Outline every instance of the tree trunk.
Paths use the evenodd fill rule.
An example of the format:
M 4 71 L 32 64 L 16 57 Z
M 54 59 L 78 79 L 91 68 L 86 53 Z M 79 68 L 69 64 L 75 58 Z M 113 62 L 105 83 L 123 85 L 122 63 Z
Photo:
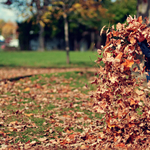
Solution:
M 95 35 L 94 31 L 91 31 L 91 41 L 90 50 L 94 51 L 95 45 Z
M 40 51 L 44 51 L 44 47 L 45 49 L 44 44 L 44 36 L 43 35 L 44 31 L 44 27 L 39 23 L 40 30 L 39 33 L 39 46 L 38 50 Z
M 66 60 L 67 64 L 71 63 L 70 62 L 69 55 L 69 40 L 68 27 L 68 23 L 67 16 L 65 13 L 64 18 L 64 25 L 65 39 L 65 48 L 67 57 Z
M 78 48 L 78 44 L 77 39 L 78 38 L 74 37 L 74 50 L 76 51 L 80 50 Z
M 98 33 L 96 36 L 97 36 L 97 40 L 96 49 L 101 49 L 102 37 L 102 35 L 101 37 Z
M 143 20 L 145 17 L 149 18 L 149 22 L 150 20 L 150 0 L 138 0 L 137 3 L 137 17 L 142 16 Z

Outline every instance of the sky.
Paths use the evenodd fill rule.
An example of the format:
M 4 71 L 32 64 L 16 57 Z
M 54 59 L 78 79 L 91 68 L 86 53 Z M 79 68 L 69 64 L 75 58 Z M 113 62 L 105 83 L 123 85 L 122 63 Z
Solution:
M 8 21 L 12 21 L 13 22 L 17 21 L 17 16 L 16 15 L 12 10 L 4 8 L 0 3 L 0 19 L 2 19 L 7 22 Z M 0 0 L 0 1 L 1 1 L 2 0 Z

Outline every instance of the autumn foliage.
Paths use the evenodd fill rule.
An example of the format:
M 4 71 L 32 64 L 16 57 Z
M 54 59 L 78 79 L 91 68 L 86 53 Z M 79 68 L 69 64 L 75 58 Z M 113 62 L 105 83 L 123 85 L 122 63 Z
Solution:
M 150 35 L 149 37 L 150 30 L 147 26 L 149 23 L 147 19 L 145 19 L 145 23 L 143 23 L 141 15 L 139 18 L 129 16 L 126 23 L 123 24 L 119 23 L 116 26 L 116 30 L 113 25 L 107 32 L 107 38 L 106 45 L 100 50 L 97 51 L 100 56 L 103 49 L 103 58 L 99 57 L 96 63 L 104 62 L 105 66 L 99 68 L 98 76 L 93 83 L 97 84 L 97 90 L 94 96 L 96 101 L 94 105 L 94 110 L 104 115 L 101 121 L 101 125 L 103 126 L 103 133 L 101 137 L 101 141 L 99 147 L 108 148 L 112 149 L 115 148 L 117 149 L 122 148 L 129 149 L 127 148 L 138 149 L 144 149 L 150 146 L 150 102 L 146 95 L 147 89 L 142 86 L 142 81 L 138 81 L 133 77 L 131 72 L 136 71 L 140 73 L 144 73 L 144 68 L 140 70 L 136 67 L 132 67 L 134 63 L 140 63 L 140 61 L 136 59 L 137 54 L 141 54 L 142 52 L 138 44 L 138 41 L 142 41 L 146 39 L 149 44 L 150 42 Z
M 5 23 L 5 24 L 2 28 L 2 35 L 6 38 L 10 37 L 12 35 L 16 36 L 16 32 L 16 31 L 18 27 L 16 26 L 18 25 L 12 22 L 9 22 Z M 14 37 L 16 38 L 18 37 Z

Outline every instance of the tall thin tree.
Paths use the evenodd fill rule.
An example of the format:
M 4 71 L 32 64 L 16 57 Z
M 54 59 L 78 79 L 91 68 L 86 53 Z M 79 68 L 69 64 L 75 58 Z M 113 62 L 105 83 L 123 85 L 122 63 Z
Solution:
M 69 30 L 68 25 L 69 27 L 68 23 L 69 24 L 68 16 L 69 16 L 71 12 L 72 14 L 72 9 L 71 9 L 74 3 L 78 2 L 78 0 L 53 0 L 53 8 L 55 9 L 59 9 L 60 13 L 57 15 L 62 16 L 63 16 L 64 20 L 64 29 L 65 43 L 66 57 L 67 55 L 66 60 L 67 64 L 71 63 L 70 62 L 69 51 L 70 51 L 69 44 Z

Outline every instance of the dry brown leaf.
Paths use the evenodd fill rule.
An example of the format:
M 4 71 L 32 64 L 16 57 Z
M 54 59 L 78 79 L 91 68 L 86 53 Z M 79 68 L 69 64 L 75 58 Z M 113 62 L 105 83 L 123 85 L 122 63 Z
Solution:
M 34 115 L 33 113 L 28 114 L 24 113 L 25 116 L 30 117 Z
M 30 91 L 30 88 L 28 87 L 26 88 L 22 91 L 26 92 Z
M 100 37 L 103 33 L 104 29 L 106 26 L 107 25 L 103 26 L 100 32 Z
M 47 138 L 45 137 L 41 138 L 38 138 L 38 141 L 43 142 L 47 140 Z

